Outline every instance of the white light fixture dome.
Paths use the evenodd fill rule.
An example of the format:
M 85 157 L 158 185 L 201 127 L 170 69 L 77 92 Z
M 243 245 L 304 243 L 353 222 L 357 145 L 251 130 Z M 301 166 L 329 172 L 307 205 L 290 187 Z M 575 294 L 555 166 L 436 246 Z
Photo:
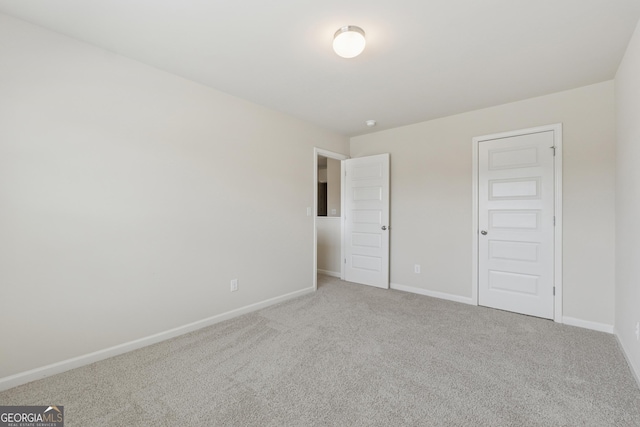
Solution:
M 344 58 L 352 58 L 361 54 L 365 47 L 366 43 L 364 30 L 362 28 L 355 26 L 344 26 L 337 30 L 334 35 L 333 48 L 336 54 Z

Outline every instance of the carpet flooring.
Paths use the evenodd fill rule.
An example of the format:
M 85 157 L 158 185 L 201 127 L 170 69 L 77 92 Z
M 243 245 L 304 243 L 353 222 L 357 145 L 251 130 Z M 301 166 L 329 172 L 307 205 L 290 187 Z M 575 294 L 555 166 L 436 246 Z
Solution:
M 440 300 L 398 291 L 377 289 L 320 276 L 317 292 L 132 352 L 34 382 L 0 393 L 0 405 L 64 405 L 66 426 L 496 426 L 640 426 L 640 392 L 614 336 L 511 313 Z

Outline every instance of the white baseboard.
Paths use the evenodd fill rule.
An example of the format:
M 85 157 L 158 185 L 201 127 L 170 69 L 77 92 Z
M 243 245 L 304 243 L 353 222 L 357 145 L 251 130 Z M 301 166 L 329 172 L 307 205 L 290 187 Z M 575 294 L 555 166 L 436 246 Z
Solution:
M 611 325 L 595 322 L 569 317 L 563 316 L 561 322 L 567 325 L 579 327 L 612 334 L 614 333 L 614 327 Z
M 456 295 L 434 291 L 431 291 L 419 288 L 392 283 L 390 285 L 391 289 L 403 291 L 442 299 L 472 305 L 476 305 L 471 298 L 464 297 Z M 613 334 L 615 328 L 611 325 L 588 321 L 570 317 L 562 317 L 562 323 L 569 325 L 593 330 Z
M 248 313 L 297 297 L 315 292 L 311 287 L 249 305 L 198 321 L 139 339 L 87 354 L 31 370 L 6 377 L 0 379 L 0 392 L 17 386 L 99 361 L 163 341 Z
M 621 350 L 633 375 L 636 381 L 639 388 L 640 388 L 640 371 L 635 369 L 633 364 L 629 355 L 630 354 L 627 350 L 621 339 L 620 339 L 618 331 L 614 329 L 614 334 Z
M 328 270 L 317 269 L 317 273 L 333 277 L 339 278 L 341 277 L 341 273 L 339 272 L 328 271 Z
M 422 295 L 446 300 L 472 305 L 476 305 L 470 297 L 464 297 L 452 294 L 426 290 L 425 289 L 402 285 L 394 283 L 390 284 L 391 289 L 403 291 Z

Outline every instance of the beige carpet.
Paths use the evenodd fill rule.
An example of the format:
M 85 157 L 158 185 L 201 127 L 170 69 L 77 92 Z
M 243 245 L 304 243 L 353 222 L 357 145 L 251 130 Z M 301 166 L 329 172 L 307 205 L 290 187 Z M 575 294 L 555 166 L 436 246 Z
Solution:
M 480 307 L 474 307 L 391 290 L 382 290 L 321 277 L 318 292 L 171 340 L 0 393 L 0 404 L 30 405 L 57 404 L 65 406 L 66 426 L 504 426 L 640 426 L 640 393 L 613 336 L 538 319 Z

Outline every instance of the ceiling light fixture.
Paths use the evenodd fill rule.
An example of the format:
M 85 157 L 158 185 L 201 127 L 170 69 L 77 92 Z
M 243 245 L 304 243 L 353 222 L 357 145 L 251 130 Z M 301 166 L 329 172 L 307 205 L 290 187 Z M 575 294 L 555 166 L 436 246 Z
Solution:
M 372 120 L 373 119 L 369 120 L 365 120 L 367 121 L 365 122 L 368 127 L 371 127 L 376 126 L 377 123 L 376 120 Z
M 362 28 L 355 26 L 344 26 L 337 30 L 334 35 L 333 48 L 336 54 L 344 58 L 352 58 L 361 54 L 365 47 L 366 43 L 364 30 Z

